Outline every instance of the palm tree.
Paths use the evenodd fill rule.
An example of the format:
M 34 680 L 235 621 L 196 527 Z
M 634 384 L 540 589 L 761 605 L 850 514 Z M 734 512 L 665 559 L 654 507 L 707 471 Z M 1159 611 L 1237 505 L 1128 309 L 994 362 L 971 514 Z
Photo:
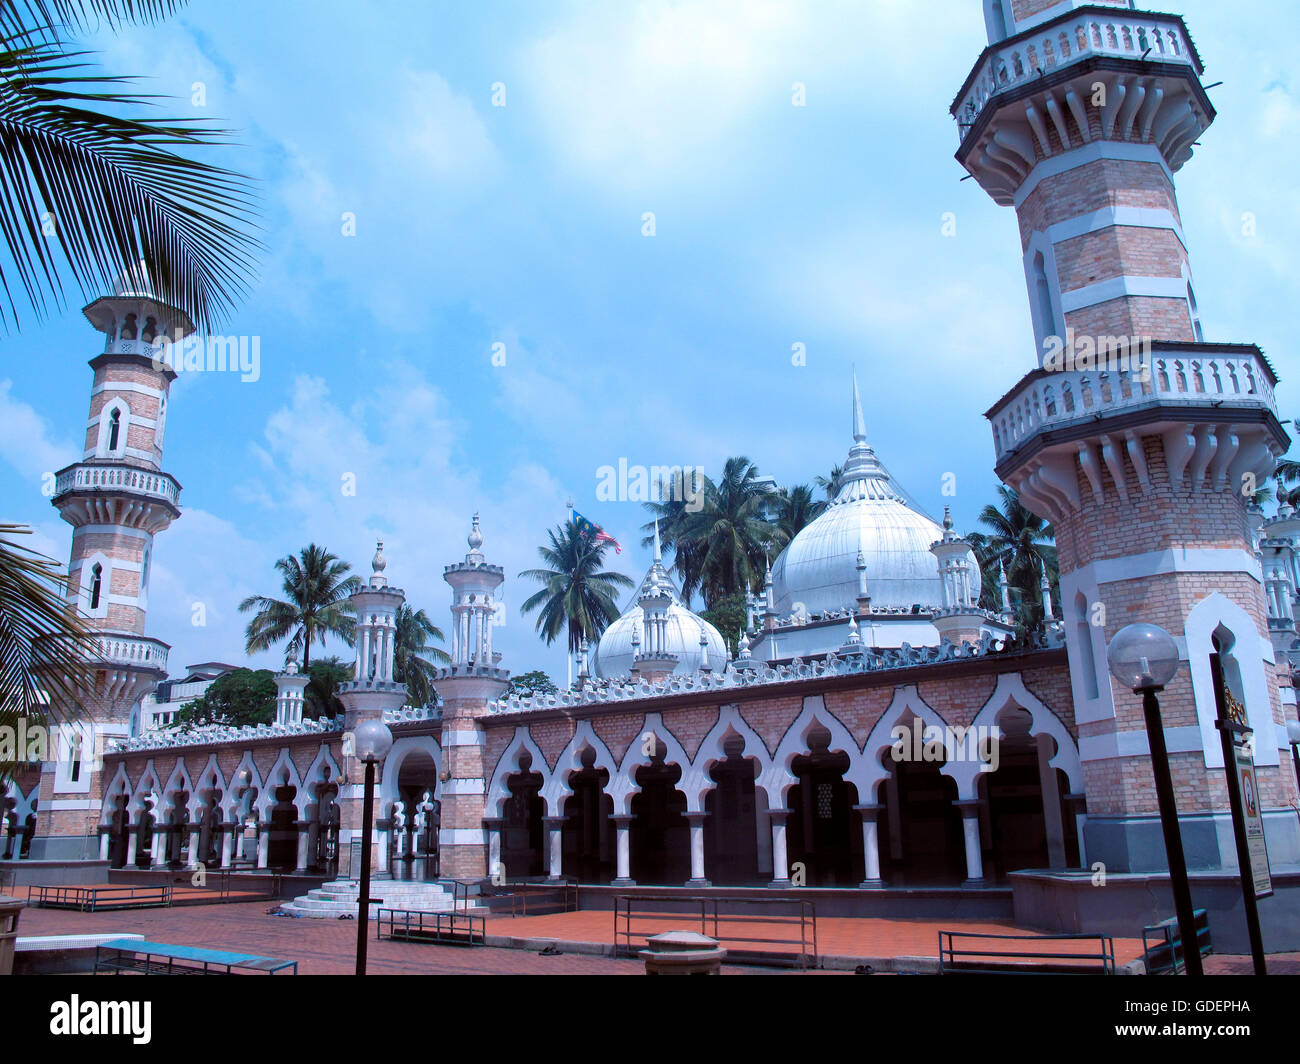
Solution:
M 978 520 L 989 531 L 973 533 L 967 537 L 972 543 L 981 567 L 983 578 L 981 605 L 991 609 L 1000 609 L 1001 601 L 997 586 L 1001 568 L 1005 568 L 1014 606 L 1017 610 L 1020 624 L 1031 629 L 1042 621 L 1041 578 L 1044 568 L 1055 594 L 1058 577 L 1058 562 L 1052 526 L 1020 504 L 1016 490 L 1003 485 L 999 487 L 998 503 L 986 505 L 981 511 Z
M 113 29 L 163 18 L 184 6 L 184 0 L 0 0 L 0 181 L 0 219 L 7 270 L 0 269 L 0 322 L 18 326 L 17 290 L 40 319 L 51 305 L 62 307 L 66 279 L 74 280 L 84 294 L 101 292 L 142 262 L 156 296 L 187 311 L 204 332 L 225 317 L 245 292 L 254 272 L 253 252 L 261 246 L 247 231 L 254 214 L 249 180 L 236 173 L 179 153 L 225 143 L 228 134 L 201 121 L 126 116 L 122 112 L 155 105 L 157 98 L 110 91 L 125 78 L 92 75 L 71 37 L 106 25 Z
M 549 544 L 538 548 L 539 555 L 548 568 L 525 570 L 518 575 L 540 582 L 544 586 L 520 606 L 522 615 L 539 609 L 536 627 L 549 645 L 566 630 L 569 653 L 576 653 L 583 639 L 595 641 L 619 615 L 616 595 L 618 590 L 633 588 L 634 582 L 623 574 L 601 569 L 608 544 L 583 535 L 574 521 L 548 531 Z
M 284 600 L 251 595 L 239 604 L 240 612 L 257 611 L 247 628 L 246 652 L 250 654 L 266 650 L 286 637 L 290 640 L 286 650 L 289 655 L 302 654 L 302 667 L 305 672 L 310 662 L 310 649 L 313 641 L 324 645 L 327 635 L 334 635 L 351 647 L 355 625 L 354 609 L 348 599 L 362 584 L 358 576 L 346 576 L 351 567 L 324 548 L 312 544 L 301 550 L 298 557 L 290 555 L 277 561 L 274 566 L 283 574 Z
M 778 553 L 786 547 L 800 531 L 820 515 L 829 504 L 825 501 L 814 498 L 812 486 L 801 484 L 782 489 L 775 502 L 773 517 L 774 531 L 770 545 L 773 553 Z
M 65 597 L 67 579 L 56 561 L 6 538 L 13 535 L 31 535 L 31 528 L 3 522 L 0 526 L 0 725 L 16 729 L 18 717 L 26 717 L 29 725 L 46 723 L 48 719 L 69 720 L 79 715 L 79 704 L 93 684 L 94 673 L 89 665 L 99 654 L 96 634 Z M 10 776 L 16 767 L 15 760 L 0 763 L 0 783 Z M 25 752 L 15 751 L 15 757 L 21 759 Z
M 770 548 L 775 528 L 765 515 L 773 500 L 772 494 L 760 479 L 759 470 L 747 457 L 729 457 L 717 484 L 706 476 L 695 513 L 686 508 L 670 511 L 670 539 L 674 552 L 674 568 L 682 581 L 683 594 L 689 599 L 699 590 L 707 608 L 729 596 L 757 589 L 763 580 L 766 553 Z M 664 507 L 676 504 L 651 503 L 646 506 L 658 514 Z
M 838 495 L 843 482 L 843 470 L 841 465 L 834 465 L 828 478 L 820 475 L 815 478 L 815 485 L 823 490 L 828 503 Z
M 437 671 L 433 662 L 450 663 L 450 656 L 443 650 L 433 645 L 433 641 L 443 641 L 443 632 L 433 624 L 423 609 L 416 610 L 408 604 L 399 606 L 395 621 L 394 656 L 394 680 L 407 686 L 410 705 L 420 707 L 432 704 L 438 699 L 433 684 Z

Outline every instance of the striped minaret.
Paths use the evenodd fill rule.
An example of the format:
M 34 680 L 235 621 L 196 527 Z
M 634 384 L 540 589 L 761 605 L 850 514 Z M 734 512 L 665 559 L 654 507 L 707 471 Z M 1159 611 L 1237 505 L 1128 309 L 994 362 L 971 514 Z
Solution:
M 119 278 L 112 293 L 84 307 L 85 317 L 106 337 L 103 351 L 89 362 L 94 373 L 82 460 L 56 473 L 52 503 L 73 529 L 67 595 L 100 632 L 102 657 L 93 695 L 84 707 L 88 727 L 71 742 L 61 742 L 61 759 L 44 766 L 36 837 L 42 857 L 85 856 L 87 828 L 99 819 L 101 797 L 98 767 L 105 744 L 137 731 L 140 700 L 166 676 L 168 644 L 145 635 L 149 583 L 155 536 L 179 517 L 180 484 L 161 468 L 170 383 L 176 375 L 161 358 L 164 340 L 178 342 L 195 330 L 187 313 L 156 298 L 142 263 Z

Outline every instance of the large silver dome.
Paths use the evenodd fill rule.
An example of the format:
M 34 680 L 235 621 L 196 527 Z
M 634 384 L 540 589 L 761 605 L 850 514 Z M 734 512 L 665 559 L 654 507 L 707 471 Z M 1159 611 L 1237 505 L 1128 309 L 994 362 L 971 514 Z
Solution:
M 854 442 L 843 470 L 842 487 L 826 511 L 797 534 L 773 566 L 775 607 L 779 615 L 788 616 L 798 603 L 810 614 L 856 606 L 859 591 L 858 555 L 862 552 L 871 607 L 939 607 L 943 600 L 937 560 L 928 547 L 943 536 L 943 527 L 911 506 L 903 492 L 897 488 L 867 442 L 855 379 L 854 386 Z M 972 552 L 969 558 L 972 573 L 980 572 Z
M 703 630 L 708 646 L 708 663 L 711 670 L 719 673 L 727 666 L 728 652 L 724 639 L 713 625 L 686 608 L 675 584 L 662 563 L 656 530 L 655 556 L 652 565 L 622 615 L 606 629 L 591 655 L 589 669 L 595 677 L 606 679 L 630 674 L 638 648 L 633 643 L 634 634 L 643 642 L 643 610 L 638 603 L 649 589 L 666 590 L 671 600 L 667 612 L 666 649 L 678 658 L 673 674 L 688 674 L 698 672 L 704 660 L 699 638 Z

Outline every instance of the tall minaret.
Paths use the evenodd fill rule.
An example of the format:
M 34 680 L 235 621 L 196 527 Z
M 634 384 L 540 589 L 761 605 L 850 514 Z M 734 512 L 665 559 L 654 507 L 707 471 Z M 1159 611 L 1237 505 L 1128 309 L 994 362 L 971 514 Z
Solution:
M 484 819 L 485 779 L 491 768 L 486 762 L 486 737 L 479 720 L 488 712 L 488 706 L 502 695 L 508 684 L 508 671 L 497 666 L 501 655 L 492 649 L 492 627 L 496 593 L 504 581 L 504 568 L 487 563 L 482 549 L 483 539 L 476 512 L 468 539 L 470 549 L 463 561 L 444 567 L 444 578 L 451 587 L 453 626 L 451 664 L 439 671 L 436 687 L 443 704 L 441 718 L 442 778 L 439 834 L 440 876 L 452 878 L 478 878 L 497 872 L 489 868 Z
M 84 307 L 84 315 L 106 338 L 103 352 L 89 362 L 94 373 L 83 460 L 56 473 L 52 503 L 73 529 L 67 595 L 101 633 L 102 660 L 93 695 L 84 707 L 93 732 L 93 752 L 84 741 L 64 750 L 62 760 L 44 766 L 37 832 L 43 856 L 80 856 L 88 821 L 99 818 L 101 796 L 98 766 L 106 743 L 128 736 L 138 728 L 138 702 L 166 676 L 168 644 L 144 635 L 154 537 L 179 516 L 180 484 L 160 467 L 170 384 L 176 375 L 161 359 L 164 338 L 178 343 L 195 330 L 187 313 L 156 298 L 142 263 L 117 280 L 113 293 Z
M 1037 349 L 1036 367 L 991 408 L 998 474 L 1032 511 L 1053 522 L 1059 552 L 1061 597 L 1087 796 L 1086 853 L 1115 872 L 1166 867 L 1139 697 L 1113 684 L 1106 665 L 1106 643 L 1118 628 L 1138 620 L 1162 625 L 1182 643 L 1185 663 L 1161 700 L 1188 861 L 1202 868 L 1235 866 L 1210 655 L 1221 652 L 1230 693 L 1244 703 L 1253 729 L 1270 850 L 1275 864 L 1300 858 L 1291 766 L 1278 766 L 1283 721 L 1264 593 L 1245 507 L 1289 444 L 1275 411 L 1273 370 L 1255 345 L 1204 343 L 1173 178 L 1216 113 L 1201 83 L 1202 61 L 1180 16 L 1133 10 L 1128 0 L 984 0 L 990 41 L 951 108 L 961 133 L 958 159 L 997 203 L 1016 207 Z

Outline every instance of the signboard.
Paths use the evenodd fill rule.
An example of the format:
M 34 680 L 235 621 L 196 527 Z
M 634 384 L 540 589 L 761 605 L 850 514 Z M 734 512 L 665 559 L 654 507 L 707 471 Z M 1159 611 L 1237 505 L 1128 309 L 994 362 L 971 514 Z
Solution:
M 1260 898 L 1272 895 L 1271 874 L 1265 840 L 1260 798 L 1253 759 L 1248 746 L 1234 743 L 1234 767 L 1240 795 L 1250 861 L 1250 869 L 1255 896 Z

